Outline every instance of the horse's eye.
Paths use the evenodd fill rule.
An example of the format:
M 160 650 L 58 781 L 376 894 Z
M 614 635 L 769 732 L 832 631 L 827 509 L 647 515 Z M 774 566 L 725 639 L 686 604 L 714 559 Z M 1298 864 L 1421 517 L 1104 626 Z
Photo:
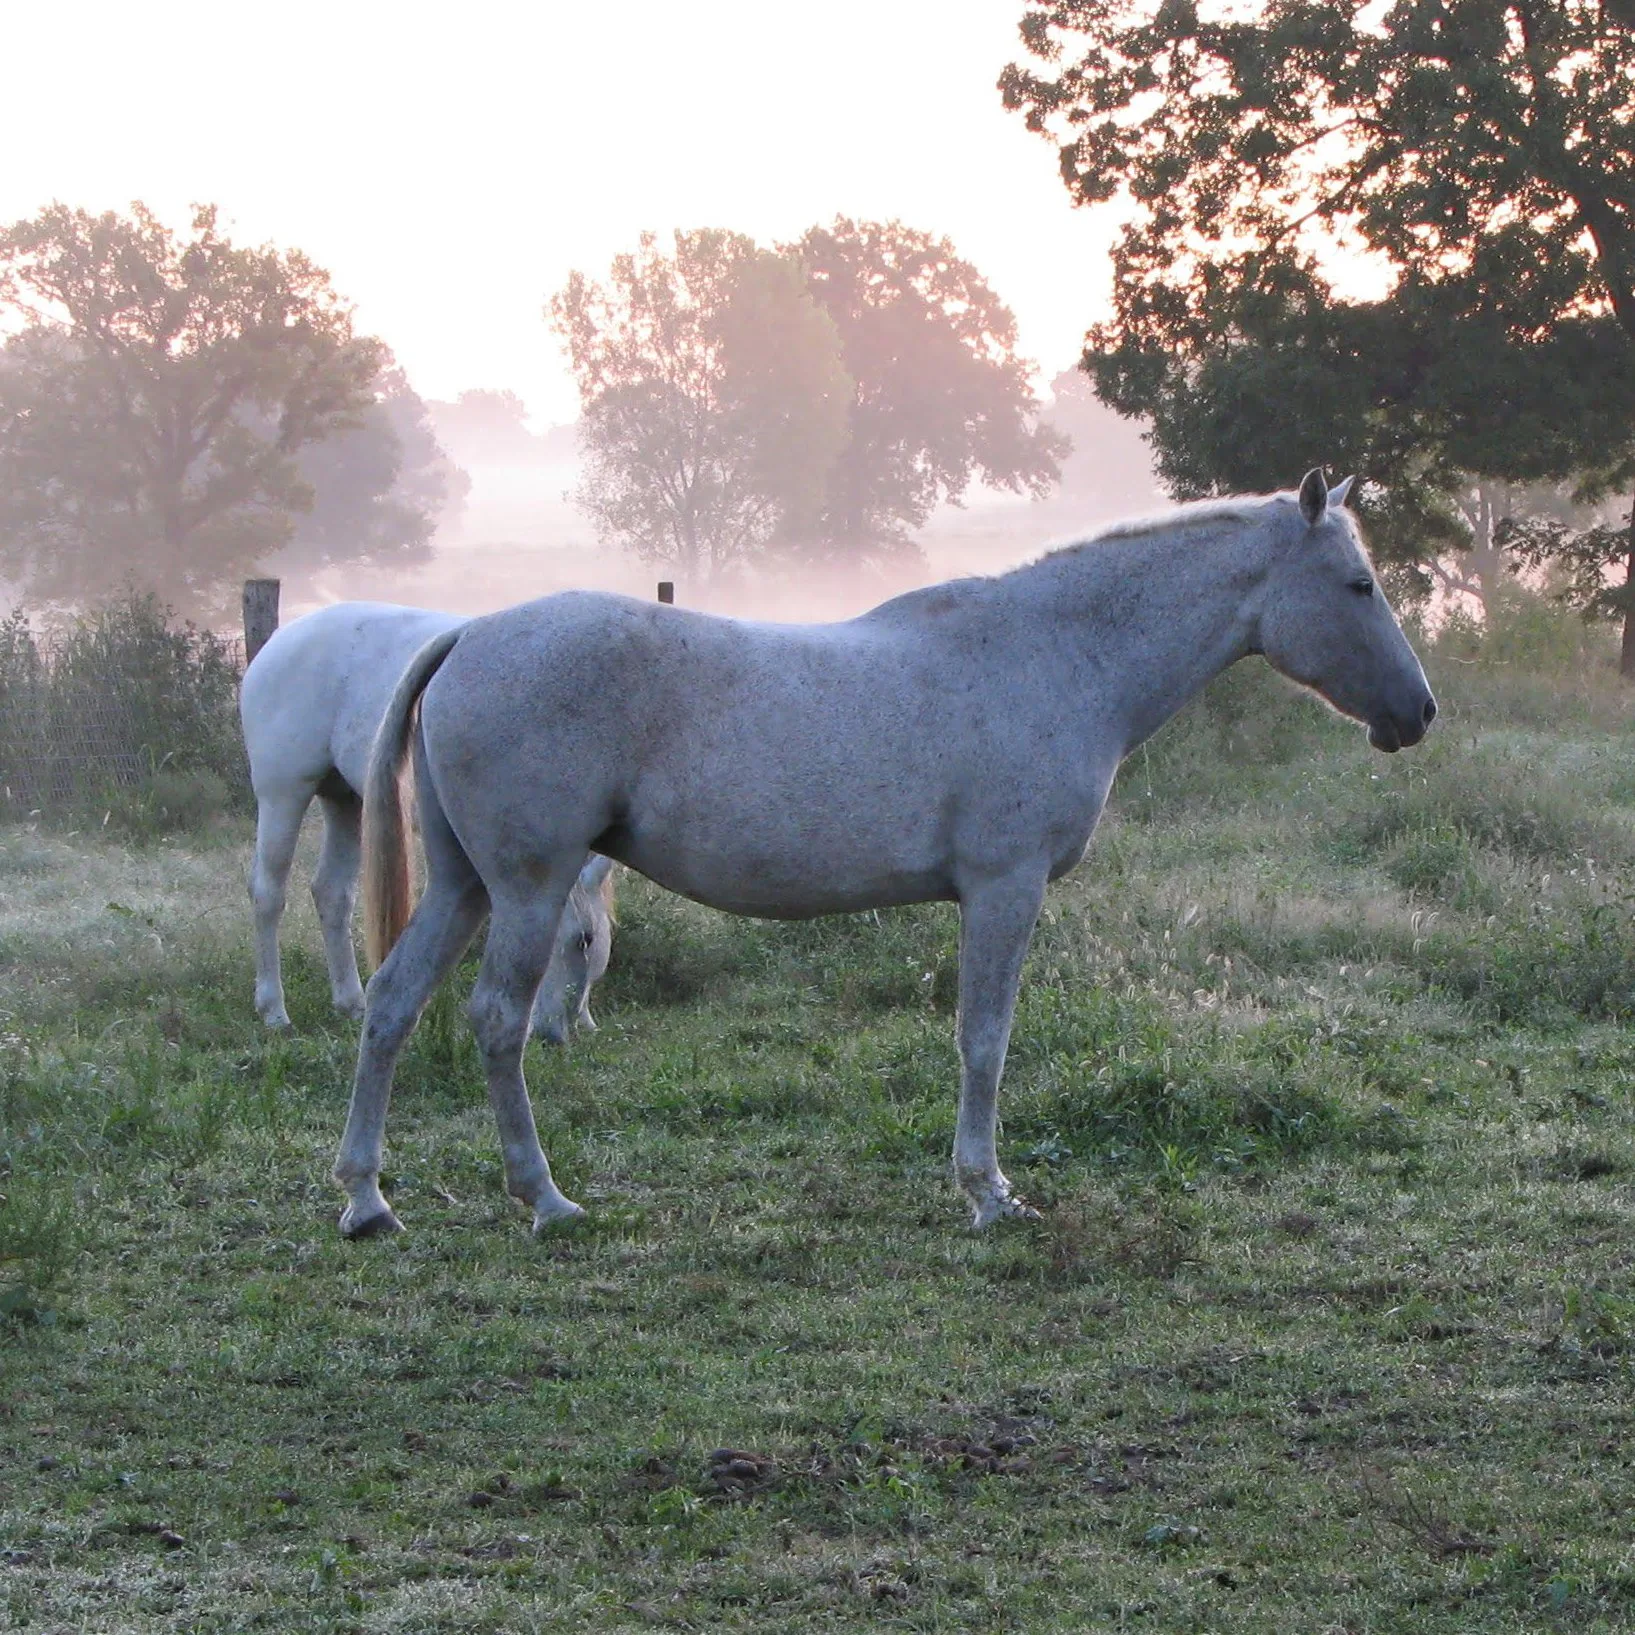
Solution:
M 1362 576 L 1350 582 L 1350 587 L 1353 591 L 1362 596 L 1372 596 L 1374 589 L 1374 582 L 1370 577 Z

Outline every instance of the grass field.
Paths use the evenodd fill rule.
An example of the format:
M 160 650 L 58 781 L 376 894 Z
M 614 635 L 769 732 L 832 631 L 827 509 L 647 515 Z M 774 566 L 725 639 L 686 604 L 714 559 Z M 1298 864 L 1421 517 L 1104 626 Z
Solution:
M 1006 1079 L 1002 1160 L 1044 1218 L 972 1236 L 946 1168 L 954 1115 L 954 914 L 942 907 L 785 926 L 722 919 L 627 879 L 598 1035 L 528 1061 L 542 1134 L 564 1188 L 593 1211 L 584 1227 L 537 1243 L 508 1199 L 456 984 L 433 1003 L 400 1068 L 387 1174 L 404 1237 L 343 1244 L 328 1170 L 343 1115 L 355 1030 L 330 1016 L 311 913 L 291 916 L 291 1038 L 268 1038 L 252 1014 L 240 827 L 130 850 L 92 834 L 0 829 L 0 1302 L 0 1628 L 37 1631 L 1096 1630 L 1293 1632 L 1624 1630 L 1635 1626 L 1635 1284 L 1631 1283 L 1635 970 L 1635 732 L 1611 684 L 1544 680 L 1450 655 L 1435 673 L 1445 712 L 1423 749 L 1393 758 L 1244 666 L 1127 767 L 1089 863 L 1052 892 L 1032 950 Z

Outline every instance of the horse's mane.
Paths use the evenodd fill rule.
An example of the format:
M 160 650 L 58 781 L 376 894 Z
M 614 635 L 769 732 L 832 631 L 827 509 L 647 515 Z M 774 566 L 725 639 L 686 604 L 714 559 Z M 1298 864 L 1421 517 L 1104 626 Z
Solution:
M 1113 522 L 1079 539 L 1071 541 L 1045 553 L 1036 562 L 1081 552 L 1105 544 L 1148 537 L 1167 532 L 1206 527 L 1218 523 L 1251 521 L 1261 516 L 1272 496 L 1233 496 L 1189 502 L 1161 513 Z

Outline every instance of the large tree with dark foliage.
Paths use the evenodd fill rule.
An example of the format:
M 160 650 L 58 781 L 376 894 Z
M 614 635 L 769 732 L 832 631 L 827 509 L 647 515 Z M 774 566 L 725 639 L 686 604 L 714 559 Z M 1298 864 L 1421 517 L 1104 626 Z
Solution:
M 0 353 L 0 566 L 34 598 L 77 600 L 103 595 L 127 583 L 151 586 L 184 608 L 211 607 L 228 599 L 230 586 L 291 536 L 294 518 L 311 504 L 311 488 L 300 472 L 301 452 L 358 423 L 371 407 L 385 354 L 379 342 L 355 335 L 350 314 L 323 272 L 298 252 L 236 246 L 219 232 L 214 208 L 196 209 L 188 233 L 176 235 L 138 203 L 128 215 L 93 215 L 57 204 L 0 232 L 0 305 L 20 327 Z
M 1091 330 L 1085 361 L 1111 402 L 1167 417 L 1159 454 L 1182 487 L 1230 480 L 1257 441 L 1284 471 L 1313 458 L 1363 466 L 1387 541 L 1401 551 L 1417 528 L 1434 544 L 1452 536 L 1446 497 L 1461 471 L 1519 480 L 1572 474 L 1603 487 L 1635 476 L 1635 39 L 1626 8 L 1584 0 L 1397 0 L 1388 6 L 1272 0 L 1254 9 L 1181 0 L 1032 0 L 1021 25 L 1033 61 L 1008 68 L 1000 81 L 1005 101 L 1056 142 L 1064 182 L 1086 204 L 1124 197 L 1132 210 L 1114 253 L 1114 317 Z M 1339 284 L 1357 280 L 1360 264 L 1386 292 L 1372 301 L 1346 301 Z M 1625 620 L 1625 673 L 1635 672 L 1635 621 Z M 1635 575 L 1635 535 L 1623 542 L 1627 579 Z

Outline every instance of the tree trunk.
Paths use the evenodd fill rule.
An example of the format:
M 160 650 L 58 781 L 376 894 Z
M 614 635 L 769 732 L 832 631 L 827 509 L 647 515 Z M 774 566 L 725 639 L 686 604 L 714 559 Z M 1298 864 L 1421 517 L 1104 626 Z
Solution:
M 1635 679 L 1635 605 L 1629 598 L 1635 598 L 1635 500 L 1632 500 L 1632 510 L 1628 538 L 1628 549 L 1626 557 L 1625 603 L 1620 662 L 1620 676 L 1626 680 Z
M 1479 599 L 1484 618 L 1494 609 L 1497 593 L 1503 581 L 1503 556 L 1493 543 L 1495 530 L 1500 517 L 1502 502 L 1488 485 L 1478 485 L 1478 516 L 1470 554 L 1471 572 L 1480 584 Z

